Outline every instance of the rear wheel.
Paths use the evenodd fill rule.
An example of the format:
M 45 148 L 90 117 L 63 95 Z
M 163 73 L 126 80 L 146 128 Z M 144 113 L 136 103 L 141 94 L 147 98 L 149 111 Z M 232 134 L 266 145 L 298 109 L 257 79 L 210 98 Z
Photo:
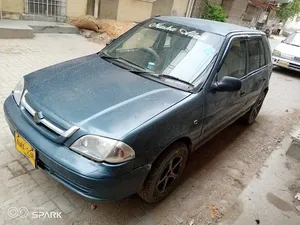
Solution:
M 171 192 L 176 186 L 185 168 L 187 162 L 188 156 L 188 149 L 186 145 L 182 143 L 176 143 L 172 145 L 153 163 L 152 168 L 141 189 L 139 192 L 140 197 L 146 201 L 150 203 L 158 202 L 168 196 Z
M 251 108 L 243 117 L 243 119 L 247 124 L 251 125 L 255 120 L 261 108 L 264 101 L 266 95 L 263 91 L 255 103 Z

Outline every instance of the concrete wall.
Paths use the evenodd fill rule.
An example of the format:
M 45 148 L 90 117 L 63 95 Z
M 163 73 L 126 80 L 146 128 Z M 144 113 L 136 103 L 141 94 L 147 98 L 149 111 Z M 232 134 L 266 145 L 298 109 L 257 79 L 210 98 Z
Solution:
M 153 3 L 152 13 L 150 14 L 153 16 L 160 15 L 164 15 L 168 16 L 171 15 L 173 6 L 174 0 L 158 0 Z
M 2 11 L 14 13 L 23 13 L 24 11 L 24 0 L 2 0 Z M 1 5 L 0 4 L 0 9 L 1 7 Z M 1 0 L 0 1 L 1 4 L 1 1 Z
M 117 18 L 118 20 L 135 21 L 139 22 L 149 18 L 151 17 L 151 15 L 153 3 L 136 0 L 119 0 L 118 14 Z
M 68 17 L 75 17 L 83 15 L 86 15 L 87 4 L 87 0 L 67 0 L 66 3 L 66 13 Z
M 245 13 L 248 4 L 248 0 L 235 0 L 232 5 L 228 15 L 227 22 L 241 25 L 245 25 L 249 23 L 244 21 L 243 22 L 243 17 Z
M 172 16 L 185 16 L 187 9 L 187 7 L 189 0 L 174 0 L 172 11 Z
M 233 2 L 236 0 L 224 0 L 222 4 L 222 6 L 225 12 L 227 17 L 229 17 L 230 12 L 232 8 Z
M 117 15 L 118 11 L 119 3 L 120 0 L 101 0 L 100 3 L 100 5 L 99 18 L 104 19 L 112 19 L 116 20 L 117 19 Z

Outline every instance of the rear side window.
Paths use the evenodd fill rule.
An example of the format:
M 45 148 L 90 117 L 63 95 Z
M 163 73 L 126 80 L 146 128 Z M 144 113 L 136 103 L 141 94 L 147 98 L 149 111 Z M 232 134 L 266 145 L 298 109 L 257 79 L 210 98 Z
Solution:
M 266 55 L 266 64 L 269 64 L 271 61 L 271 53 L 270 46 L 268 40 L 265 36 L 261 37 L 263 38 L 263 42 Z
M 264 48 L 262 41 L 263 40 L 259 40 L 259 44 L 260 56 L 260 65 L 261 67 L 265 65 L 266 65 L 265 54 L 266 56 Z
M 248 45 L 249 63 L 249 72 L 251 72 L 258 69 L 263 66 L 266 65 L 266 54 L 265 49 L 263 44 L 262 39 L 254 39 L 249 41 L 248 40 Z
M 255 39 L 248 41 L 248 46 L 249 64 L 249 72 L 251 72 L 255 70 L 260 68 L 260 48 L 258 39 Z

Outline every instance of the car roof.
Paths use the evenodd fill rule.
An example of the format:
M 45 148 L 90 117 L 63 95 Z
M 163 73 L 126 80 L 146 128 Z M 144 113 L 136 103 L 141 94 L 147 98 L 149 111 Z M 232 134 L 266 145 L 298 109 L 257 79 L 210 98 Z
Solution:
M 165 16 L 159 16 L 155 18 L 164 21 L 171 22 L 179 24 L 201 30 L 225 36 L 231 33 L 236 32 L 243 32 L 261 34 L 263 33 L 260 31 L 241 26 L 233 24 L 222 22 L 220 22 L 209 20 L 194 18 L 185 17 Z

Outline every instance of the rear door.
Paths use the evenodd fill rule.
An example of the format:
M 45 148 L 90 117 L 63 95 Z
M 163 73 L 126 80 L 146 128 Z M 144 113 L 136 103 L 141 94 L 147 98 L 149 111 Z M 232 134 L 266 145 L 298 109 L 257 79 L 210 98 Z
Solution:
M 263 90 L 264 84 L 267 80 L 269 71 L 268 69 L 267 62 L 268 60 L 266 56 L 266 50 L 264 46 L 263 41 L 261 36 L 254 36 L 247 39 L 248 59 L 248 75 L 245 79 L 245 89 L 246 107 L 249 108 L 255 103 L 258 97 Z

